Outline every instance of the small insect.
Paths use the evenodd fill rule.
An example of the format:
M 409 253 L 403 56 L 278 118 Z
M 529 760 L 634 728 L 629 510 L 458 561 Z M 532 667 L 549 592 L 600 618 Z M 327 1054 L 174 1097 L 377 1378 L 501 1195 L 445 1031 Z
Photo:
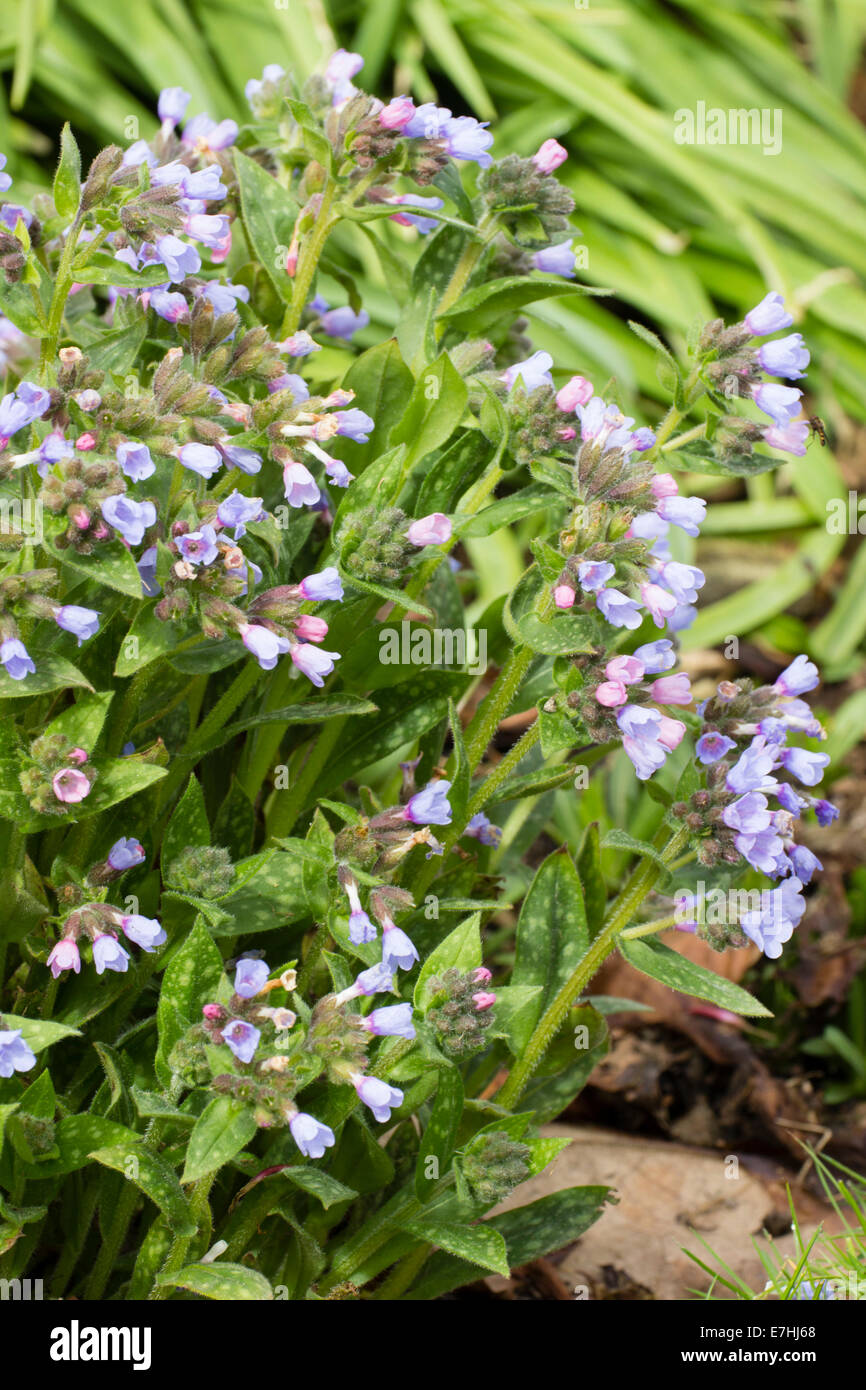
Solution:
M 818 415 L 808 417 L 808 423 L 811 429 L 816 436 L 823 447 L 827 447 L 827 438 L 825 426 L 823 420 Z

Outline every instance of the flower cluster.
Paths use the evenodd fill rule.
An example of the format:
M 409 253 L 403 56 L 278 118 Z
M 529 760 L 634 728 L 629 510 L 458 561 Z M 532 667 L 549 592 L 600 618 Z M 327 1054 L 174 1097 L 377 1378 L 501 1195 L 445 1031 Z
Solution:
M 795 841 L 796 821 L 807 811 L 814 811 L 820 825 L 830 823 L 839 813 L 832 803 L 801 789 L 819 785 L 830 755 L 788 741 L 793 737 L 824 738 L 823 728 L 801 696 L 818 686 L 817 667 L 804 655 L 799 655 L 770 686 L 751 688 L 748 682 L 722 682 L 715 696 L 700 705 L 703 727 L 695 748 L 698 760 L 707 770 L 707 786 L 671 809 L 695 838 L 698 861 L 705 866 L 743 863 L 781 883 L 758 909 L 742 914 L 738 926 L 769 958 L 777 958 L 805 910 L 802 891 L 822 865 L 812 851 Z

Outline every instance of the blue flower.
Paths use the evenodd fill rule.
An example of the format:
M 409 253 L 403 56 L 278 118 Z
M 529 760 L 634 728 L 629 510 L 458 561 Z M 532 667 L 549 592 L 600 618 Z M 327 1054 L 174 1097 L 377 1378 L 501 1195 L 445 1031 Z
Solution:
M 54 616 L 58 626 L 76 636 L 79 648 L 85 640 L 95 635 L 99 630 L 99 615 L 97 611 L 75 605 L 63 605 L 55 611 Z
M 3 641 L 0 645 L 0 660 L 10 678 L 14 680 L 24 680 L 28 674 L 35 673 L 36 668 L 24 645 L 19 639 L 11 638 Z
M 312 1116 L 303 1112 L 297 1112 L 289 1122 L 289 1128 L 300 1151 L 308 1158 L 319 1158 L 323 1156 L 325 1149 L 335 1144 L 335 1136 L 330 1127 L 318 1121 Z
M 450 781 L 439 780 L 430 783 L 421 791 L 412 796 L 404 809 L 404 818 L 418 825 L 446 825 L 451 823 L 452 816 L 448 795 L 451 785 Z
M 243 1063 L 251 1063 L 261 1037 L 261 1031 L 248 1022 L 239 1019 L 235 1019 L 221 1031 L 222 1040 L 226 1043 L 236 1058 Z
M 251 998 L 260 993 L 269 976 L 270 972 L 268 965 L 264 960 L 244 957 L 238 960 L 235 973 L 234 986 L 235 993 L 244 998 Z
M 30 1070 L 35 1064 L 37 1059 L 34 1053 L 27 1043 L 22 1038 L 23 1029 L 12 1029 L 10 1030 L 0 1030 L 0 1077 L 9 1078 L 16 1071 L 20 1072 Z
M 130 545 L 140 544 L 147 529 L 156 522 L 156 506 L 150 501 L 139 502 L 125 494 L 114 494 L 103 499 L 100 504 L 103 517 Z
M 571 279 L 575 278 L 575 254 L 572 248 L 572 239 L 555 245 L 545 248 L 533 254 L 532 259 L 533 266 L 539 271 L 550 274 L 557 274 L 564 278 Z
M 746 327 L 753 336 L 762 336 L 793 325 L 793 318 L 785 309 L 782 295 L 776 292 L 769 292 L 756 307 L 746 314 L 744 321 Z
M 134 867 L 143 862 L 145 855 L 144 848 L 136 838 L 122 837 L 110 849 L 107 856 L 107 862 L 111 868 L 118 872 L 122 872 Z
M 156 466 L 152 460 L 149 448 L 146 444 L 135 441 L 124 441 L 117 445 L 116 452 L 117 461 L 124 473 L 133 481 L 141 481 L 154 474 Z

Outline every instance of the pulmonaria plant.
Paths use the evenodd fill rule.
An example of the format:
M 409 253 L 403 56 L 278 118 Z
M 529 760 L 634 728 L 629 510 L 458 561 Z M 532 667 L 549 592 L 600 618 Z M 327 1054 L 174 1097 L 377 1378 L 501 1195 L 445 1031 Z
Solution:
M 538 1131 L 576 1096 L 606 1046 L 605 1001 L 587 992 L 599 964 L 616 948 L 645 973 L 745 1015 L 767 1012 L 756 999 L 656 939 L 675 925 L 776 957 L 804 911 L 803 891 L 820 864 L 794 833 L 806 812 L 824 824 L 837 812 L 812 794 L 829 759 L 807 745 L 822 729 L 801 697 L 818 685 L 816 668 L 800 655 L 766 688 L 728 681 L 696 710 L 677 652 L 705 580 L 692 555 L 707 504 L 690 487 L 694 471 L 749 475 L 806 449 L 798 386 L 809 354 L 773 291 L 739 325 L 707 324 L 682 366 L 646 328 L 672 396 L 663 420 L 637 426 L 610 385 L 601 392 L 526 340 L 521 309 L 542 298 L 577 293 L 564 148 L 549 138 L 533 156 L 496 158 L 484 123 L 399 94 L 386 103 L 356 87 L 362 59 L 341 50 L 302 88 L 277 64 L 249 82 L 246 124 L 187 113 L 188 93 L 165 89 L 153 138 L 101 150 L 85 175 L 68 126 L 51 195 L 0 205 L 5 394 L 0 402 L 0 693 L 3 709 L 0 1109 L 3 1276 L 44 1275 L 52 1296 L 170 1299 L 178 1289 L 220 1298 L 427 1298 L 575 1239 L 598 1215 L 608 1189 L 580 1188 L 480 1219 L 563 1146 Z M 551 793 L 579 796 L 577 775 L 622 751 L 654 795 L 654 842 L 589 825 L 575 859 L 558 849 L 529 882 L 501 807 Z M 443 636 L 465 653 L 475 586 L 463 540 L 517 526 L 532 518 L 531 563 L 515 588 L 485 614 L 483 665 L 429 654 Z M 719 876 L 764 875 L 773 884 L 759 907 L 710 932 L 682 879 L 692 863 Z M 504 868 L 522 893 L 515 949 L 484 965 L 485 929 L 501 908 Z M 521 738 L 503 755 L 492 744 L 506 714 L 538 707 Z M 381 268 L 375 313 L 361 304 L 359 247 Z M 638 860 L 621 882 L 608 870 L 604 847 Z M 646 918 L 665 893 L 667 916 Z

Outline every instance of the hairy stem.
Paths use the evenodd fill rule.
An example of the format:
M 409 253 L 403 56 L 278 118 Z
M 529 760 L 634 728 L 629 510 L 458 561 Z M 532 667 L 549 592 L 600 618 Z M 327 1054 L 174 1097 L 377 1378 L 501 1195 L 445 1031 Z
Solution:
M 507 1081 L 496 1096 L 497 1103 L 507 1108 L 513 1108 L 541 1061 L 565 1019 L 574 1001 L 578 998 L 603 962 L 615 947 L 617 936 L 630 922 L 640 905 L 656 883 L 662 870 L 662 864 L 646 857 L 641 862 L 610 907 L 602 929 L 573 973 L 556 995 L 538 1023 L 522 1057 L 511 1071 Z M 661 858 L 666 864 L 676 857 L 688 839 L 688 829 L 683 827 L 676 831 L 662 852 Z

